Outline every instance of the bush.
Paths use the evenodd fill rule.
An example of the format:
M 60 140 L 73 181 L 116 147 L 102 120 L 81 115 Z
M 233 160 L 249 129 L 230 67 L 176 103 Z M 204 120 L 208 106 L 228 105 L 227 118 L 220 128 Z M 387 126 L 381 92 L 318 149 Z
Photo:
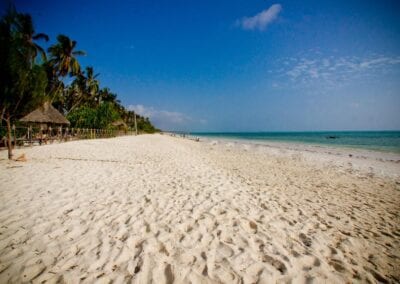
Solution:
M 120 116 L 112 103 L 104 103 L 96 108 L 92 108 L 87 106 L 83 106 L 74 110 L 68 114 L 67 118 L 71 123 L 71 127 L 78 128 L 85 128 L 104 129 L 109 128 L 111 123 L 121 118 Z
M 139 117 L 138 122 L 137 120 L 137 125 L 139 132 L 150 133 L 154 133 L 160 131 L 154 127 L 151 123 L 148 118 Z

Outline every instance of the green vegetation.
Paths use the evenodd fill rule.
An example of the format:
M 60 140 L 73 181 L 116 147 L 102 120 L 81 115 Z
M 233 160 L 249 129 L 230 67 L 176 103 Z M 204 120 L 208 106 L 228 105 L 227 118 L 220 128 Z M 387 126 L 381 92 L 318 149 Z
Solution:
M 82 106 L 76 109 L 69 113 L 67 117 L 71 123 L 74 127 L 83 128 L 91 128 L 102 129 L 106 128 L 113 122 L 120 119 L 120 115 L 116 109 L 112 104 L 107 102 L 102 104 L 97 108 L 86 106 Z
M 149 120 L 149 118 L 140 117 L 138 118 L 137 127 L 140 132 L 149 133 L 154 133 L 160 131 L 154 127 Z
M 19 119 L 45 102 L 49 101 L 70 120 L 72 127 L 96 128 L 109 128 L 112 122 L 122 119 L 128 127 L 135 127 L 135 113 L 125 109 L 117 98 L 116 94 L 112 93 L 108 87 L 100 88 L 100 83 L 93 67 L 86 67 L 83 71 L 77 57 L 85 55 L 84 51 L 76 50 L 77 42 L 64 35 L 57 35 L 57 42 L 50 46 L 46 52 L 37 42 L 41 40 L 48 41 L 49 37 L 45 34 L 35 32 L 32 19 L 29 14 L 19 13 L 12 8 L 0 19 L 0 85 L 0 126 L 6 125 L 8 140 L 11 141 L 11 125 Z M 140 132 L 153 133 L 157 131 L 147 118 L 136 115 L 137 127 Z M 8 145 L 10 160 L 12 156 L 12 146 L 9 141 Z M 67 76 L 72 79 L 71 83 L 67 84 Z

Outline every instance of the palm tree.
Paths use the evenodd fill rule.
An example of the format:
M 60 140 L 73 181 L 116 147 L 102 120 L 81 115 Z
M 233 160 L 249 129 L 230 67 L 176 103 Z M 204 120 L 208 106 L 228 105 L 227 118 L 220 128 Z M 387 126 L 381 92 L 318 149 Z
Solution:
M 46 34 L 42 33 L 35 34 L 32 18 L 29 14 L 23 14 L 18 13 L 15 18 L 15 22 L 17 33 L 17 37 L 21 42 L 20 46 L 24 50 L 21 50 L 25 55 L 31 66 L 32 66 L 39 52 L 44 62 L 46 59 L 46 54 L 44 49 L 34 42 L 34 40 L 38 40 L 42 39 L 48 42 L 49 38 Z
M 65 85 L 63 81 L 61 80 L 57 74 L 55 67 L 48 61 L 46 61 L 44 65 L 46 71 L 48 83 L 47 87 L 46 92 L 49 96 L 51 99 L 51 103 L 55 105 L 58 110 L 62 112 L 63 110 L 64 97 L 63 93 L 65 90 Z
M 0 93 L 1 119 L 6 121 L 7 130 L 8 158 L 12 159 L 11 126 L 11 120 L 23 114 L 28 109 L 41 103 L 47 82 L 43 66 L 33 64 L 34 60 L 43 49 L 34 42 L 35 39 L 43 38 L 47 39 L 47 36 L 40 34 L 35 35 L 31 17 L 29 15 L 17 13 L 12 7 L 3 18 L 0 19 L 0 52 L 1 56 L 0 65 L 0 71 L 1 75 L 0 84 Z
M 99 105 L 98 101 L 99 97 L 99 81 L 95 78 L 97 78 L 99 74 L 94 74 L 93 67 L 86 67 L 86 71 L 83 72 L 77 75 L 75 79 L 67 89 L 65 95 L 65 100 L 64 107 L 66 114 L 67 114 L 77 107 L 82 105 L 95 106 Z
M 79 74 L 78 74 L 69 87 L 65 90 L 64 95 L 64 105 L 65 113 L 67 114 L 75 108 L 81 104 L 85 97 L 86 89 L 86 78 L 83 73 Z
M 85 55 L 85 51 L 78 51 L 74 50 L 76 46 L 77 42 L 72 40 L 68 37 L 64 35 L 58 35 L 57 38 L 58 43 L 55 44 L 48 48 L 48 53 L 49 51 L 51 57 L 49 62 L 53 67 L 58 77 L 59 76 L 64 77 L 68 74 L 71 76 L 73 76 L 81 73 L 80 66 L 78 61 L 75 56 Z
M 86 67 L 86 83 L 87 99 L 95 104 L 99 104 L 98 98 L 97 94 L 99 93 L 99 82 L 96 78 L 100 75 L 98 74 L 94 74 L 94 70 L 93 67 Z
M 117 99 L 117 95 L 111 92 L 109 88 L 102 88 L 98 93 L 98 104 L 102 103 L 103 102 L 113 102 L 111 103 L 119 102 Z
M 55 102 L 59 110 L 63 111 L 67 100 L 64 96 L 70 92 L 64 89 L 64 84 L 62 78 L 69 74 L 71 76 L 81 74 L 80 66 L 76 56 L 81 55 L 85 55 L 85 52 L 79 51 L 74 50 L 76 45 L 76 41 L 73 41 L 68 37 L 64 35 L 57 35 L 57 43 L 48 48 L 48 51 L 50 55 L 50 59 L 46 64 L 47 70 L 47 74 L 49 82 L 48 91 L 52 98 L 52 102 Z

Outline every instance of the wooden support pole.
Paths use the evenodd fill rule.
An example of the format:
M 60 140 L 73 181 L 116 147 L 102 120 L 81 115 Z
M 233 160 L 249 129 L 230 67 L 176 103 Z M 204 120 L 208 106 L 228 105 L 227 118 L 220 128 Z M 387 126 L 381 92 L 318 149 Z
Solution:
M 8 159 L 12 160 L 12 150 L 11 133 L 11 128 L 10 119 L 11 121 L 10 115 L 8 112 L 6 117 L 7 129 L 7 137 L 8 155 Z
M 136 113 L 134 113 L 134 119 L 135 131 L 135 135 L 138 135 L 137 124 Z
M 31 139 L 30 138 L 30 134 L 29 133 L 30 127 L 27 127 L 27 140 Z
M 39 144 L 42 145 L 43 139 L 43 128 L 41 124 L 40 126 L 40 132 L 39 136 L 40 134 L 40 139 Z
M 30 124 L 28 132 L 29 134 L 29 140 L 31 147 L 33 143 L 32 137 L 33 139 L 32 127 Z
M 52 133 L 52 128 L 53 127 L 49 126 L 48 131 L 48 136 L 50 137 L 48 137 L 50 141 L 51 144 L 54 142 L 53 139 L 54 141 Z
M 14 123 L 12 127 L 13 131 L 14 145 L 15 148 L 17 145 L 16 132 L 16 128 Z

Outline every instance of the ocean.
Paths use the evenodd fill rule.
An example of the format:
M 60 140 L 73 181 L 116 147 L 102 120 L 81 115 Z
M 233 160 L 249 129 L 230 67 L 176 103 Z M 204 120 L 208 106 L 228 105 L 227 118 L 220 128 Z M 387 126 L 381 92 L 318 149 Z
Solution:
M 189 133 L 192 135 L 200 137 L 240 140 L 246 140 L 252 142 L 266 142 L 270 141 L 320 145 L 339 147 L 344 147 L 357 148 L 380 151 L 400 153 L 400 131 L 326 131 L 322 132 L 207 132 L 203 132 Z

